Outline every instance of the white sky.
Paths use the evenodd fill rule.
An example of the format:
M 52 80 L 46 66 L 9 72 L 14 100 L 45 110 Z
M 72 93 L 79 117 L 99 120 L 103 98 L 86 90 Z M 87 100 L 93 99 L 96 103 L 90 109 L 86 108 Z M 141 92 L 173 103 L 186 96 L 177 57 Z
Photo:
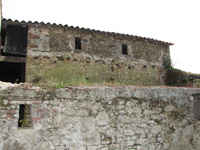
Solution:
M 200 73 L 200 37 L 200 0 L 3 0 L 3 17 L 7 18 L 29 21 L 39 21 L 70 25 L 107 31 L 131 34 L 135 35 L 148 37 L 173 43 L 176 45 L 170 47 L 172 62 L 175 67 L 189 72 Z

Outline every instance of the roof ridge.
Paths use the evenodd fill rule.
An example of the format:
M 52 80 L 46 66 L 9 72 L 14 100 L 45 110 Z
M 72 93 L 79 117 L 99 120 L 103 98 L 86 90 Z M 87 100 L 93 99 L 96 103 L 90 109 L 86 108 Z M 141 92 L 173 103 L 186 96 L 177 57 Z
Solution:
M 7 23 L 11 22 L 24 24 L 33 24 L 44 25 L 55 26 L 65 28 L 70 28 L 80 30 L 88 31 L 92 32 L 96 32 L 100 33 L 107 34 L 114 36 L 122 36 L 126 37 L 139 39 L 143 40 L 147 40 L 149 41 L 158 43 L 166 45 L 173 45 L 173 43 L 163 41 L 151 38 L 144 37 L 135 35 L 126 34 L 114 32 L 104 31 L 102 31 L 94 29 L 87 28 L 76 26 L 77 27 L 73 26 L 70 26 L 66 24 L 65 25 L 54 23 L 47 22 L 47 23 L 35 21 L 27 21 L 21 20 L 23 21 L 8 19 L 4 18 L 3 17 L 2 22 L 9 22 Z

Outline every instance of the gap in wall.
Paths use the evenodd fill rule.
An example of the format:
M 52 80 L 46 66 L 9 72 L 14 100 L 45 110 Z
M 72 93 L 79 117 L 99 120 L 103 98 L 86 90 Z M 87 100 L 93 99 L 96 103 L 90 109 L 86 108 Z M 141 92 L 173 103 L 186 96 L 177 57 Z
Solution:
M 21 63 L 5 62 L 0 62 L 0 81 L 6 82 L 17 83 L 25 82 L 25 63 Z
M 31 105 L 27 104 L 20 104 L 19 107 L 19 114 L 18 127 L 21 128 L 28 128 L 32 127 L 32 123 L 31 110 Z

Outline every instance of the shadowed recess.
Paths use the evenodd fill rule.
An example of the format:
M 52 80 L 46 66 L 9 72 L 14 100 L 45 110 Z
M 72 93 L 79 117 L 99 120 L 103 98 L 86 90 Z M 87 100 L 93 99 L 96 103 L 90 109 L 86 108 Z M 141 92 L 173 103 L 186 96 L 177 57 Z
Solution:
M 6 27 L 5 40 L 5 45 L 3 51 L 4 55 L 19 56 L 26 56 L 27 48 L 27 38 L 28 26 L 26 25 L 15 24 L 11 24 Z
M 0 81 L 9 82 L 16 83 L 25 82 L 25 63 L 18 63 L 4 62 L 0 62 Z

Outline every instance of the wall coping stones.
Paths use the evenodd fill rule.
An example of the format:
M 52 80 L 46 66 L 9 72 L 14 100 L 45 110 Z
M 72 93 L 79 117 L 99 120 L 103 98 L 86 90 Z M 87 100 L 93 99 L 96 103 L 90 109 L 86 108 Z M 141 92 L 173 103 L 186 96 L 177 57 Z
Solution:
M 37 87 L 32 87 L 32 85 L 27 83 L 23 84 L 15 84 L 0 82 L 0 95 L 6 97 L 4 96 L 8 96 L 10 100 L 15 101 L 20 101 L 20 97 L 23 100 L 31 101 L 35 100 L 36 101 L 42 101 L 58 99 L 73 99 L 84 100 L 89 97 L 95 100 L 99 100 L 103 99 L 107 101 L 119 98 L 130 98 L 142 100 L 158 101 L 171 102 L 181 106 L 185 105 L 193 100 L 193 95 L 199 93 L 200 93 L 200 89 L 198 88 L 173 87 L 163 87 L 158 86 L 154 87 L 127 86 L 110 87 L 106 86 L 96 86 L 91 87 L 87 86 L 81 87 L 69 87 L 57 89 L 50 90 Z

